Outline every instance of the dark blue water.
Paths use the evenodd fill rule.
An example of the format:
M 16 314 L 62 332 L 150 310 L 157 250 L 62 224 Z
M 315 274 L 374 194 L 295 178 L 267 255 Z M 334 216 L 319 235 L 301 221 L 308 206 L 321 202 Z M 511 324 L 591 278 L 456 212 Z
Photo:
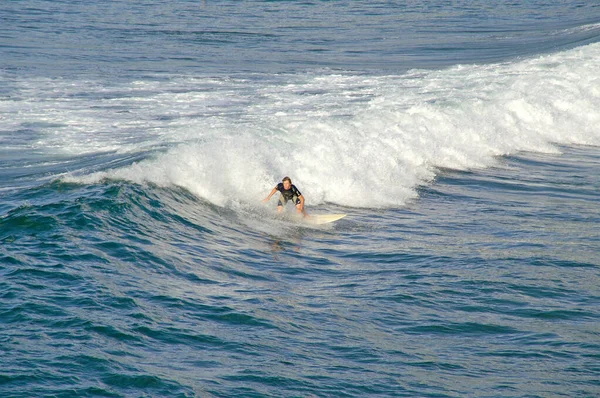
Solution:
M 238 397 L 592 397 L 600 395 L 600 151 L 600 7 L 594 2 L 484 2 L 170 1 L 88 3 L 34 0 L 3 2 L 0 10 L 0 397 Z M 326 226 L 313 226 L 275 213 L 275 201 L 260 203 L 273 186 L 288 174 L 306 197 L 308 213 L 347 213 L 348 217 Z

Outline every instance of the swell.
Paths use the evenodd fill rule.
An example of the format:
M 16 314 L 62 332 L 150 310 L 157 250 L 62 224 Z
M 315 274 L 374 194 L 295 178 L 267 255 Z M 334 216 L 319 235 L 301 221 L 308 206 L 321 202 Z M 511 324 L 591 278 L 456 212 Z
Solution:
M 109 183 L 86 186 L 55 182 L 22 191 L 21 196 L 30 198 L 30 203 L 13 208 L 0 218 L 0 289 L 2 300 L 0 311 L 1 346 L 9 351 L 0 384 L 0 390 L 13 396 L 56 394 L 63 396 L 97 395 L 104 396 L 122 396 L 142 390 L 160 396 L 193 395 L 191 377 L 173 378 L 167 364 L 155 363 L 153 359 L 167 346 L 178 359 L 191 349 L 200 352 L 213 352 L 196 361 L 196 365 L 207 369 L 214 368 L 223 352 L 245 353 L 247 348 L 225 334 L 197 331 L 197 323 L 214 324 L 233 329 L 273 329 L 271 321 L 249 312 L 220 303 L 218 299 L 202 302 L 180 295 L 184 291 L 213 290 L 231 270 L 224 259 L 213 258 L 209 246 L 202 242 L 216 230 L 222 233 L 226 222 L 209 205 L 201 203 L 190 193 L 180 189 L 167 190 L 149 186 L 142 187 L 124 183 Z M 166 314 L 182 310 L 189 314 L 189 320 L 164 323 Z M 226 239 L 219 239 L 222 246 Z

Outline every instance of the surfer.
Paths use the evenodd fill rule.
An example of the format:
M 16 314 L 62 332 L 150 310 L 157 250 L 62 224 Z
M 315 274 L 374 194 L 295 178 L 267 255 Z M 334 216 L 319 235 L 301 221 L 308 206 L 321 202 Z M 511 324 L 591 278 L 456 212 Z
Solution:
M 286 176 L 283 178 L 282 182 L 273 188 L 269 194 L 262 202 L 268 202 L 274 194 L 278 191 L 280 192 L 280 196 L 278 201 L 277 208 L 278 213 L 281 213 L 283 211 L 283 207 L 290 199 L 295 205 L 298 213 L 300 213 L 306 216 L 304 205 L 305 200 L 303 196 L 300 192 L 292 182 L 290 178 Z

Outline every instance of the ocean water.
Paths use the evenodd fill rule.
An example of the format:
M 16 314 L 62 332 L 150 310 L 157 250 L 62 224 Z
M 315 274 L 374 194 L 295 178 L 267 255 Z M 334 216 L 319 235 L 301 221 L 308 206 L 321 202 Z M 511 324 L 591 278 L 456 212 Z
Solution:
M 402 1 L 129 1 L 17 0 L 0 4 L 0 397 L 600 397 L 600 4 L 594 1 Z M 308 213 L 348 213 L 345 219 L 323 226 L 312 226 L 275 211 L 275 198 L 265 205 L 260 201 L 288 174 L 306 197 Z

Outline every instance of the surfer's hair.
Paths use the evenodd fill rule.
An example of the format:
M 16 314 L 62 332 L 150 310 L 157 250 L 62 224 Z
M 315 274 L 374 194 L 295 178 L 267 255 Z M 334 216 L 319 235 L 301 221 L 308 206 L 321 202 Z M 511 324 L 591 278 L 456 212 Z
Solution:
M 292 182 L 290 178 L 286 176 L 286 178 L 285 176 L 282 180 L 282 182 L 289 181 L 290 185 Z

